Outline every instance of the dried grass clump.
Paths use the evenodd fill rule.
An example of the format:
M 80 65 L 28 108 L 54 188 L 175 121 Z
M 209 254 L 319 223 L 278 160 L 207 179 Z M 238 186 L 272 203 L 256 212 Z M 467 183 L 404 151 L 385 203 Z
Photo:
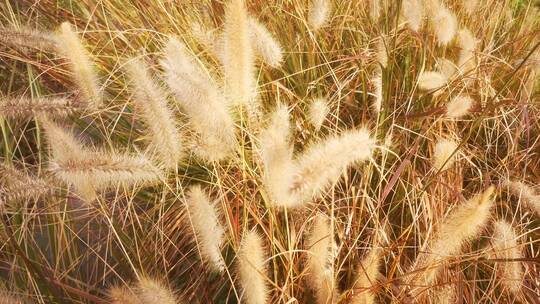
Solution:
M 0 131 L 1 135 L 0 198 L 1 279 L 10 291 L 40 303 L 315 303 L 404 303 L 535 302 L 539 291 L 535 276 L 540 243 L 537 226 L 540 196 L 537 191 L 540 143 L 539 98 L 539 14 L 532 0 L 477 0 L 253 1 L 238 0 L 193 2 L 101 0 L 97 6 L 90 1 L 73 0 L 47 5 L 47 1 L 1 1 L 0 16 Z M 462 197 L 493 182 L 501 183 L 502 196 L 510 202 L 493 208 L 492 187 L 468 200 Z M 12 294 L 0 292 L 0 298 L 13 303 Z M 503 220 L 488 225 L 491 217 Z M 498 181 L 509 173 L 510 181 Z M 145 274 L 159 274 L 150 280 Z

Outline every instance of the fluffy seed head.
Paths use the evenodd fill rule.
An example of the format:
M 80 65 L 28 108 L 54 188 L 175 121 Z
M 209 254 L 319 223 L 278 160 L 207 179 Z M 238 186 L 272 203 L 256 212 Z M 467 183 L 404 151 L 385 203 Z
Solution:
M 156 154 L 159 161 L 166 168 L 175 168 L 177 164 L 183 155 L 181 138 L 174 119 L 174 114 L 168 105 L 165 95 L 160 87 L 153 80 L 143 62 L 137 59 L 132 59 L 127 64 L 127 70 L 134 93 L 134 102 L 144 121 L 147 126 L 150 139 L 150 147 L 152 152 Z
M 536 191 L 532 188 L 526 184 L 520 181 L 514 180 L 508 180 L 504 183 L 509 189 L 510 192 L 519 197 L 525 206 L 532 210 L 536 212 L 539 217 L 540 215 L 540 195 L 536 193 Z
M 358 269 L 358 274 L 355 283 L 354 287 L 355 291 L 355 296 L 353 297 L 352 304 L 375 304 L 375 295 L 374 291 L 370 290 L 376 283 L 379 274 L 379 270 L 381 263 L 381 252 L 380 248 L 373 247 L 364 258 L 361 263 Z
M 457 35 L 457 39 L 460 50 L 458 61 L 458 65 L 462 71 L 462 72 L 466 72 L 474 67 L 475 63 L 474 53 L 478 42 L 472 33 L 467 29 L 461 29 Z
M 246 304 L 265 304 L 267 301 L 267 297 L 268 291 L 265 283 L 266 271 L 265 256 L 262 239 L 255 231 L 251 231 L 243 238 L 238 256 L 238 271 L 240 283 L 243 291 L 243 298 Z
M 82 96 L 88 104 L 90 109 L 94 110 L 100 107 L 102 102 L 101 90 L 99 89 L 98 78 L 95 67 L 86 50 L 78 36 L 73 30 L 72 26 L 67 22 L 63 22 L 60 27 L 60 31 L 56 38 L 58 49 L 70 62 L 70 66 L 73 73 L 74 80 Z
M 423 10 L 422 0 L 404 0 L 402 3 L 402 12 L 403 16 L 407 22 L 408 27 L 413 31 L 418 32 L 422 26 L 424 9 Z
M 192 225 L 200 250 L 202 256 L 205 262 L 209 264 L 213 269 L 220 272 L 224 270 L 225 265 L 221 253 L 221 248 L 224 238 L 224 229 L 219 221 L 219 217 L 215 207 L 206 193 L 202 190 L 200 186 L 193 186 L 188 192 L 186 201 Z
M 457 299 L 456 298 L 456 289 L 454 285 L 449 285 L 441 287 L 437 288 L 434 288 L 432 295 L 433 300 L 434 299 L 433 303 L 442 304 L 455 304 Z
M 279 43 L 266 27 L 254 18 L 250 17 L 249 20 L 249 24 L 251 35 L 251 40 L 253 45 L 254 51 L 258 56 L 264 62 L 270 66 L 276 68 L 280 66 L 283 60 L 283 52 L 281 47 Z
M 386 68 L 388 64 L 388 53 L 386 45 L 386 43 L 383 37 L 379 37 L 376 42 L 376 55 L 378 64 L 384 68 Z
M 306 241 L 306 249 L 307 253 L 306 264 L 306 273 L 307 282 L 311 288 L 315 291 L 318 304 L 326 304 L 333 303 L 336 297 L 333 265 L 335 245 L 331 227 L 328 218 L 322 214 L 317 214 L 313 221 L 313 226 L 310 234 Z
M 504 221 L 497 221 L 494 225 L 493 237 L 492 244 L 494 252 L 494 256 L 498 259 L 502 259 L 507 261 L 496 262 L 496 267 L 497 273 L 503 286 L 512 294 L 519 296 L 524 276 L 523 270 L 520 262 L 511 260 L 513 260 L 522 258 L 521 250 L 517 241 L 518 239 L 512 226 L 508 223 Z
M 455 97 L 447 104 L 446 115 L 449 118 L 458 118 L 467 115 L 472 107 L 474 102 L 470 96 L 466 95 L 459 95 Z
M 427 250 L 421 252 L 418 256 L 413 269 L 421 271 L 409 281 L 409 284 L 414 287 L 411 293 L 414 297 L 423 289 L 431 286 L 443 266 L 442 262 L 449 256 L 459 254 L 463 244 L 478 236 L 490 218 L 490 210 L 493 204 L 492 195 L 495 189 L 492 185 L 484 192 L 476 195 L 470 199 L 464 204 L 454 209 L 437 228 L 436 232 L 429 241 L 429 245 Z
M 442 5 L 438 5 L 435 10 L 432 10 L 431 21 L 436 38 L 439 44 L 445 46 L 452 41 L 456 33 L 457 29 L 457 20 L 455 15 L 446 7 Z
M 301 202 L 288 190 L 293 181 L 295 170 L 292 158 L 293 148 L 289 141 L 290 129 L 290 125 L 288 111 L 285 106 L 279 106 L 272 115 L 271 120 L 266 129 L 261 132 L 260 141 L 261 139 L 261 156 L 263 163 L 264 172 L 263 181 L 265 188 L 274 204 L 285 207 L 295 207 Z
M 256 94 L 256 85 L 254 73 L 254 56 L 253 47 L 251 39 L 252 35 L 249 26 L 248 16 L 244 0 L 230 0 L 226 9 L 223 38 L 224 42 L 223 66 L 225 77 L 225 86 L 228 98 L 236 105 L 246 106 L 249 112 L 253 111 Z
M 150 303 L 171 304 L 175 304 L 179 303 L 177 298 L 172 291 L 161 283 L 155 280 L 147 278 L 141 278 L 137 285 L 137 295 L 141 303 Z
M 439 89 L 443 87 L 447 84 L 447 77 L 441 73 L 433 71 L 426 71 L 421 73 L 418 80 L 418 85 L 421 90 L 431 91 Z
M 328 104 L 327 98 L 315 98 L 311 103 L 308 112 L 308 118 L 311 124 L 314 126 L 315 130 L 319 130 L 324 123 L 330 111 Z
M 164 51 L 165 56 L 162 62 L 166 75 L 167 83 L 174 93 L 184 112 L 188 115 L 190 126 L 197 134 L 197 155 L 209 161 L 219 161 L 229 157 L 235 148 L 236 142 L 234 122 L 230 113 L 223 93 L 212 78 L 206 72 L 180 41 L 171 38 Z
M 372 108 L 378 113 L 380 112 L 382 108 L 383 98 L 383 80 L 382 69 L 380 68 L 376 68 L 375 72 L 371 80 L 371 82 L 373 90 L 373 99 Z
M 458 70 L 457 66 L 451 61 L 445 58 L 439 57 L 441 58 L 437 58 L 436 63 L 438 72 L 439 72 L 443 75 L 448 79 L 452 78 L 457 72 Z
M 53 189 L 43 180 L 35 176 L 32 176 L 27 173 L 16 168 L 11 165 L 0 163 L 0 175 L 3 179 L 0 179 L 0 203 L 3 203 L 15 201 L 32 199 L 49 193 Z
M 434 169 L 439 171 L 443 171 L 451 167 L 456 159 L 457 153 L 453 153 L 458 149 L 458 143 L 451 139 L 445 138 L 447 139 L 442 139 L 438 140 L 434 148 L 433 159 L 433 165 Z
M 47 32 L 41 32 L 33 29 L 25 28 L 14 29 L 4 28 L 0 28 L 0 40 L 4 45 L 8 45 L 17 48 L 29 48 L 42 50 L 52 52 L 57 49 L 57 45 L 55 39 L 53 35 Z
M 78 194 L 86 201 L 93 201 L 96 197 L 96 191 L 104 190 L 115 186 L 122 185 L 127 186 L 139 183 L 144 183 L 155 182 L 161 179 L 161 172 L 154 167 L 149 160 L 142 156 L 136 157 L 111 153 L 86 150 L 78 158 L 56 159 L 52 159 L 49 165 L 49 169 L 53 174 L 66 183 L 74 186 Z
M 82 108 L 80 104 L 69 99 L 61 97 L 54 97 L 46 98 L 40 97 L 36 98 L 20 97 L 15 98 L 2 98 L 0 101 L 0 114 L 10 117 L 15 117 L 30 118 L 34 116 L 48 115 L 54 117 L 62 117 L 70 115 Z
M 128 289 L 129 288 L 121 287 L 113 287 L 109 289 L 109 297 L 111 301 L 112 304 L 143 304 L 135 294 L 135 293 Z
M 321 28 L 327 24 L 330 18 L 331 10 L 331 5 L 330 1 L 326 0 L 312 0 L 309 10 L 308 15 L 308 23 L 310 27 L 313 31 L 317 31 Z
M 375 141 L 370 137 L 370 133 L 365 129 L 344 131 L 340 136 L 333 136 L 310 147 L 297 160 L 297 172 L 295 176 L 294 182 L 289 189 L 294 193 L 297 193 L 303 202 L 307 201 L 324 190 L 329 186 L 337 182 L 347 167 L 357 162 L 369 159 L 375 146 Z

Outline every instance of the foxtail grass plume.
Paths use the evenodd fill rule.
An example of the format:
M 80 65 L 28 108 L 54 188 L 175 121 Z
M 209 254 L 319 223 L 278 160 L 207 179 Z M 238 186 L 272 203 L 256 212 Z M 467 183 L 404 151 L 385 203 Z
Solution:
M 308 13 L 308 24 L 312 31 L 316 32 L 323 27 L 329 22 L 331 15 L 331 2 L 328 0 L 311 0 L 311 2 Z
M 418 32 L 422 26 L 423 22 L 424 14 L 424 10 L 422 0 L 403 0 L 402 5 L 402 13 L 407 23 L 407 26 L 413 31 Z
M 444 75 L 447 79 L 451 79 L 457 73 L 458 69 L 458 68 L 455 63 L 445 58 L 440 57 L 436 59 L 436 63 L 437 71 Z
M 25 200 L 35 198 L 51 192 L 52 188 L 45 181 L 38 177 L 29 175 L 29 174 L 18 169 L 11 165 L 0 163 L 0 202 L 4 203 L 14 201 Z
M 239 280 L 243 293 L 242 302 L 248 304 L 267 304 L 268 292 L 265 281 L 266 277 L 266 266 L 265 262 L 266 256 L 264 252 L 264 246 L 261 237 L 254 231 L 249 231 L 242 240 L 240 249 L 238 253 L 238 268 Z
M 383 68 L 386 68 L 388 64 L 388 52 L 386 44 L 384 37 L 380 36 L 376 41 L 376 56 L 378 64 Z
M 309 121 L 316 130 L 320 130 L 322 126 L 326 120 L 330 110 L 327 99 L 319 97 L 320 98 L 314 98 L 310 104 L 307 117 Z
M 109 289 L 109 299 L 111 302 L 111 304 L 145 304 L 143 303 L 142 303 L 137 295 L 129 289 L 125 287 L 113 287 Z
M 474 54 L 478 41 L 471 32 L 467 29 L 461 29 L 457 35 L 457 41 L 460 48 L 459 56 L 458 61 L 458 65 L 462 73 L 465 73 L 470 70 L 474 68 L 476 64 Z
M 420 75 L 418 79 L 418 85 L 421 90 L 430 91 L 438 90 L 439 89 L 447 85 L 447 77 L 443 74 L 439 72 L 431 71 L 425 71 L 420 74 Z
M 251 37 L 251 33 L 248 14 L 245 4 L 245 0 L 230 0 L 226 8 L 223 37 L 224 41 L 223 58 L 223 66 L 225 78 L 225 86 L 227 95 L 234 105 L 238 105 L 244 107 L 251 113 L 255 110 L 256 86 L 254 71 L 254 52 Z
M 515 296 L 519 297 L 522 286 L 522 282 L 524 277 L 524 273 L 520 261 L 514 261 L 522 258 L 520 247 L 517 241 L 518 239 L 512 226 L 508 223 L 504 221 L 497 221 L 494 225 L 493 237 L 492 244 L 495 258 L 505 260 L 496 263 L 496 270 L 502 284 L 506 290 Z
M 466 95 L 458 95 L 449 102 L 446 107 L 446 116 L 449 118 L 458 118 L 467 115 L 470 111 L 473 105 L 474 101 L 470 96 Z
M 329 220 L 325 215 L 319 213 L 314 217 L 311 231 L 306 241 L 306 249 L 307 253 L 306 264 L 306 275 L 307 283 L 314 292 L 316 296 L 316 300 L 317 304 L 326 304 L 335 303 L 337 296 L 333 267 L 335 255 L 335 244 Z
M 540 195 L 536 193 L 536 191 L 528 185 L 520 181 L 514 180 L 507 180 L 505 183 L 511 193 L 519 197 L 525 206 L 534 212 L 540 217 Z
M 458 26 L 456 16 L 447 7 L 439 3 L 433 6 L 429 13 L 429 16 L 434 33 L 439 45 L 445 46 L 451 42 L 456 34 L 457 28 Z
M 411 290 L 410 294 L 414 297 L 419 297 L 424 290 L 431 287 L 443 267 L 445 259 L 453 255 L 459 254 L 463 245 L 467 242 L 477 237 L 490 218 L 490 210 L 493 204 L 492 195 L 495 187 L 491 186 L 482 193 L 476 195 L 463 204 L 451 211 L 441 224 L 437 226 L 436 231 L 428 241 L 428 247 L 419 254 L 413 267 L 417 274 L 412 274 L 408 281 Z
M 253 45 L 254 51 L 262 61 L 272 67 L 276 68 L 280 66 L 283 60 L 283 52 L 281 47 L 279 43 L 266 27 L 253 17 L 249 17 L 248 23 L 250 28 L 251 36 L 251 40 Z
M 193 186 L 187 194 L 186 201 L 191 222 L 203 260 L 214 270 L 220 272 L 224 271 L 225 265 L 221 253 L 221 249 L 224 239 L 224 230 L 219 220 L 218 212 L 205 191 L 199 186 Z
M 174 169 L 183 155 L 182 140 L 174 119 L 174 114 L 168 104 L 165 94 L 159 86 L 152 78 L 143 61 L 136 59 L 132 59 L 127 64 L 126 68 L 134 95 L 134 101 L 136 108 L 140 113 L 148 129 L 148 134 L 150 145 L 150 150 L 155 153 L 160 164 L 169 169 Z
M 156 280 L 147 278 L 141 278 L 137 285 L 137 295 L 141 303 L 146 304 L 144 303 L 175 304 L 181 304 L 181 303 L 172 290 Z
M 306 202 L 314 196 L 321 193 L 329 186 L 335 183 L 349 166 L 357 162 L 369 159 L 375 147 L 375 141 L 370 135 L 369 131 L 364 128 L 346 131 L 339 136 L 333 136 L 310 147 L 296 160 L 297 169 L 293 185 L 289 189 L 299 197 L 302 202 Z
M 380 112 L 382 108 L 383 98 L 383 80 L 382 69 L 379 67 L 377 67 L 371 80 L 371 85 L 373 89 L 373 99 L 372 108 L 375 110 L 376 114 Z
M 54 117 L 65 117 L 83 108 L 79 103 L 64 97 L 43 97 L 33 98 L 20 96 L 22 97 L 8 98 L 8 97 L 0 99 L 0 112 L 3 116 L 18 118 L 31 118 L 34 116 L 48 115 Z
M 6 28 L 0 28 L 0 42 L 5 45 L 11 46 L 15 48 L 28 48 L 41 50 L 45 51 L 50 52 L 56 51 L 57 47 L 55 39 L 53 35 L 47 32 L 43 32 L 31 29 L 25 28 L 14 29 Z
M 96 191 L 104 190 L 113 186 L 147 182 L 154 182 L 162 178 L 161 172 L 143 156 L 131 156 L 118 154 L 87 148 L 70 133 L 47 118 L 42 116 L 41 120 L 51 151 L 49 170 L 54 173 L 57 178 L 74 187 L 76 192 L 83 200 L 90 202 L 97 198 Z
M 301 203 L 289 190 L 291 186 L 295 172 L 295 168 L 292 157 L 293 149 L 289 139 L 290 133 L 290 126 L 288 110 L 285 106 L 278 106 L 272 115 L 269 125 L 261 132 L 260 139 L 260 148 L 264 171 L 263 178 L 263 182 L 265 189 L 268 193 L 272 202 L 277 206 L 286 207 L 294 207 Z
M 458 149 L 458 144 L 453 139 L 445 138 L 438 140 L 435 145 L 433 153 L 433 165 L 434 169 L 439 171 L 443 171 L 451 167 L 455 161 L 457 154 L 456 150 Z
M 83 144 L 76 139 L 74 135 L 57 124 L 46 116 L 42 116 L 38 119 L 44 130 L 45 134 L 53 159 L 58 160 L 77 159 L 81 158 L 85 153 L 85 148 Z
M 431 293 L 430 297 L 432 300 L 433 298 L 432 303 L 443 304 L 455 304 L 457 299 L 456 287 L 453 284 L 440 287 L 434 288 L 432 293 Z
M 375 304 L 375 292 L 372 290 L 377 281 L 379 274 L 380 274 L 379 269 L 381 265 L 381 251 L 379 247 L 375 247 L 370 249 L 366 256 L 362 260 L 359 268 L 357 269 L 358 273 L 354 286 L 355 292 L 351 304 Z
M 231 155 L 235 148 L 236 144 L 235 130 L 233 118 L 229 112 L 228 105 L 223 93 L 212 78 L 186 49 L 185 45 L 175 39 L 170 39 L 164 51 L 165 57 L 162 62 L 166 75 L 167 82 L 189 119 L 190 125 L 197 134 L 197 146 L 196 153 L 201 157 L 209 161 L 220 161 Z
M 161 173 L 151 162 L 142 156 L 130 156 L 105 152 L 84 151 L 86 152 L 76 159 L 64 159 L 58 160 L 52 159 L 49 165 L 49 170 L 65 183 L 73 185 L 83 200 L 90 202 L 96 198 L 96 192 L 104 190 L 121 185 L 128 186 L 134 184 L 156 182 L 162 178 Z
M 98 109 L 102 103 L 102 98 L 95 66 L 77 34 L 73 30 L 72 26 L 67 22 L 63 22 L 60 27 L 60 31 L 56 37 L 58 49 L 70 62 L 70 66 L 73 73 L 73 77 L 81 95 L 88 104 L 88 107 L 93 110 Z

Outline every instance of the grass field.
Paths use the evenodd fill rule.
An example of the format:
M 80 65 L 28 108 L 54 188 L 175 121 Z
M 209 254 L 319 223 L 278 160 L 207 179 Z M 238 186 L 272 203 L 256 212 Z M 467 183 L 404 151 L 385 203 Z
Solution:
M 540 2 L 532 0 L 196 0 L 7 0 L 0 2 L 0 209 L 0 303 L 247 303 L 352 303 L 540 303 Z

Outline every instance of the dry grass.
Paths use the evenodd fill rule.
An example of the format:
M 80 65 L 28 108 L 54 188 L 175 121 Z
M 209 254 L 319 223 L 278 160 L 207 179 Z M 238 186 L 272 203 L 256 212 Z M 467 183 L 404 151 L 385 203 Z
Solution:
M 330 294 L 328 303 L 440 303 L 453 297 L 458 303 L 540 303 L 540 219 L 537 210 L 540 191 L 540 95 L 538 80 L 540 69 L 540 2 L 535 0 L 399 0 L 395 1 L 301 0 L 160 1 L 104 0 L 100 1 L 10 0 L 0 2 L 0 89 L 1 167 L 0 276 L 2 284 L 0 303 L 140 303 L 316 303 L 318 295 Z M 474 194 L 483 192 L 494 184 L 494 200 L 485 220 L 448 249 L 440 235 L 457 237 L 442 227 L 467 226 L 453 221 Z M 332 247 L 324 256 L 324 293 L 310 285 L 309 252 L 318 241 L 310 237 L 314 221 L 321 216 L 328 222 L 321 240 Z M 212 201 L 212 220 L 223 226 L 216 237 L 202 237 L 200 233 L 208 228 L 189 212 L 189 188 L 200 186 Z M 185 45 L 184 58 L 174 58 L 165 47 L 172 37 Z M 180 77 L 168 79 L 164 58 L 191 65 L 175 71 Z M 432 276 L 434 266 L 438 270 L 427 286 L 408 286 L 412 277 Z M 282 129 L 267 132 L 278 104 L 283 112 L 274 118 Z M 443 139 L 455 140 L 452 151 L 436 148 Z M 495 223 L 506 223 L 511 229 L 502 238 Z M 508 275 L 509 266 L 523 273 L 522 281 Z M 225 263 L 221 273 L 209 260 L 208 247 L 212 249 L 211 260 Z M 82 168 L 75 175 L 59 174 L 59 169 Z M 92 186 L 85 197 L 72 186 Z M 151 121 L 154 111 L 169 121 Z M 129 76 L 125 63 L 137 62 Z M 249 245 L 256 249 L 256 257 L 244 248 Z M 416 258 L 431 257 L 429 266 Z M 313 99 L 325 101 L 313 109 Z M 288 195 L 305 186 L 297 197 Z M 182 153 L 175 154 L 176 144 L 181 144 Z M 279 140 L 280 147 L 272 147 L 271 140 Z M 271 177 L 265 170 L 274 165 Z M 353 139 L 360 132 L 363 141 Z M 494 247 L 504 254 L 493 254 Z

